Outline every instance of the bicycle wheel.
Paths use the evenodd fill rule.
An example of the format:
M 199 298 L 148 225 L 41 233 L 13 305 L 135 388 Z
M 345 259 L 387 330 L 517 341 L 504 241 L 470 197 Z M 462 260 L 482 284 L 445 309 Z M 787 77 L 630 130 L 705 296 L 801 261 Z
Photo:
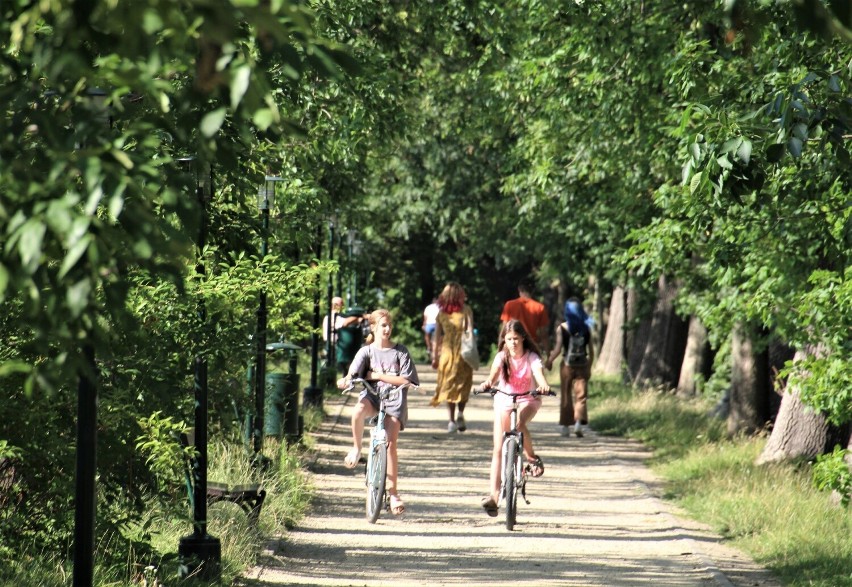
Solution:
M 516 469 L 519 456 L 519 447 L 516 439 L 509 438 L 505 444 L 503 468 L 504 474 L 504 483 L 505 511 L 506 515 L 505 520 L 506 529 L 512 531 L 516 521 L 517 493 L 517 480 Z
M 378 444 L 372 447 L 367 469 L 366 517 L 369 523 L 375 523 L 379 516 L 382 508 L 385 502 L 385 492 L 387 468 L 387 444 Z

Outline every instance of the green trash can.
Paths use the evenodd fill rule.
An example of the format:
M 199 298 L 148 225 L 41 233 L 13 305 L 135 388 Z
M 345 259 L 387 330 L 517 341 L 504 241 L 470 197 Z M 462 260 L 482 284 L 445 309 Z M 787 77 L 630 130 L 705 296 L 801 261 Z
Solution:
M 273 366 L 266 375 L 266 384 L 264 434 L 268 436 L 285 437 L 289 440 L 301 438 L 303 427 L 302 418 L 299 412 L 299 391 L 300 377 L 297 371 L 299 346 L 285 342 L 269 343 L 266 348 L 268 359 L 267 363 Z M 283 365 L 281 361 L 286 355 L 289 365 L 289 372 L 283 372 Z
M 285 410 L 285 404 L 286 390 L 288 374 L 276 372 L 271 372 L 266 374 L 266 385 L 264 401 L 265 402 L 264 419 L 264 436 L 280 437 L 282 434 L 282 422 Z
M 364 341 L 362 326 L 359 321 L 355 323 L 337 330 L 336 359 L 338 371 L 343 374 L 347 373 L 350 365 Z M 363 308 L 357 307 L 352 307 L 340 315 L 344 317 L 361 316 L 365 313 Z

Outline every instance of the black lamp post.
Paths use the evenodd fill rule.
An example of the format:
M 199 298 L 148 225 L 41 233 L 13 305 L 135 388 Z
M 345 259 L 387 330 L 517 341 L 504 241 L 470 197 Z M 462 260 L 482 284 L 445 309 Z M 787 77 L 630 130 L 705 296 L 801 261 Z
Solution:
M 259 295 L 259 304 L 256 314 L 257 318 L 255 335 L 256 349 L 255 383 L 255 416 L 252 428 L 252 442 L 256 458 L 260 458 L 263 442 L 265 400 L 267 321 L 267 294 L 263 288 Z M 270 210 L 274 204 L 275 192 L 275 184 L 285 178 L 267 175 L 258 191 L 258 207 L 261 213 L 262 225 L 262 234 L 261 257 L 265 258 L 268 253 L 268 238 Z
M 323 389 L 318 386 L 318 369 L 319 339 L 318 332 L 320 325 L 320 288 L 316 286 L 314 294 L 313 325 L 313 332 L 311 338 L 311 370 L 310 385 L 303 390 L 303 405 L 322 406 L 323 398 Z M 321 226 L 317 226 L 316 243 L 316 257 L 321 258 Z
M 200 351 L 194 359 L 195 430 L 194 437 L 197 456 L 193 464 L 193 533 L 179 540 L 180 575 L 184 577 L 197 574 L 201 578 L 208 580 L 219 580 L 221 576 L 221 542 L 207 533 L 207 503 L 208 377 L 206 356 Z M 209 165 L 199 165 L 191 158 L 183 158 L 178 161 L 193 171 L 196 195 L 200 210 L 200 224 L 198 242 L 198 258 L 196 266 L 196 273 L 203 277 L 206 272 L 202 257 L 207 235 L 207 204 L 211 201 L 213 184 L 212 169 Z M 206 308 L 203 300 L 198 300 L 197 315 L 200 328 L 206 320 Z
M 334 339 L 334 329 L 335 313 L 332 304 L 334 284 L 333 278 L 333 274 L 329 273 L 326 299 L 328 312 L 328 320 L 325 333 L 326 339 L 326 370 L 334 373 L 336 360 L 335 357 L 336 347 Z M 329 262 L 333 261 L 334 253 L 335 219 L 334 217 L 328 221 L 329 243 Z
M 349 288 L 349 306 L 357 306 L 357 271 L 355 267 L 355 260 L 360 253 L 362 243 L 358 236 L 358 231 L 355 229 L 349 229 L 347 233 L 347 242 L 349 249 L 349 257 L 351 274 Z
M 73 587 L 84 587 L 93 585 L 94 565 L 94 537 L 96 506 L 97 404 L 97 369 L 95 359 L 95 352 L 90 333 L 87 332 L 81 351 L 83 363 L 78 373 L 77 441 L 75 489 L 75 522 L 73 556 Z M 102 120 L 108 128 L 110 124 L 109 110 L 106 105 L 107 92 L 94 88 L 86 91 L 85 96 L 93 120 Z

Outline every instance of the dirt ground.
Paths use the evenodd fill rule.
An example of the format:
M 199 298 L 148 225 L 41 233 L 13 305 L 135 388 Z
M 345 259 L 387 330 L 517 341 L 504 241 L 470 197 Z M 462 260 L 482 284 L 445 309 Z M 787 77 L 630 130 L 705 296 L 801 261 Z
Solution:
M 400 493 L 406 504 L 406 512 L 397 518 L 385 511 L 374 526 L 364 519 L 365 493 L 362 465 L 353 471 L 342 464 L 349 445 L 349 417 L 354 398 L 326 397 L 326 410 L 330 415 L 315 435 L 318 447 L 310 471 L 318 493 L 311 510 L 299 527 L 271 541 L 258 563 L 239 584 L 246 586 L 302 585 L 414 586 L 419 585 L 556 585 L 593 587 L 668 586 L 778 587 L 771 575 L 698 524 L 680 516 L 674 508 L 660 499 L 659 484 L 644 463 L 649 453 L 638 443 L 589 432 L 582 438 L 559 436 L 557 398 L 548 398 L 530 428 L 536 450 L 545 463 L 545 475 L 527 483 L 528 505 L 520 501 L 515 531 L 506 531 L 503 517 L 489 518 L 479 505 L 488 488 L 492 417 L 490 396 L 473 396 L 465 412 L 469 430 L 463 433 L 447 434 L 447 409 L 429 407 L 436 375 L 429 366 L 419 365 L 422 389 L 409 395 L 409 425 L 400 438 Z M 485 378 L 484 370 L 474 380 L 478 383 Z

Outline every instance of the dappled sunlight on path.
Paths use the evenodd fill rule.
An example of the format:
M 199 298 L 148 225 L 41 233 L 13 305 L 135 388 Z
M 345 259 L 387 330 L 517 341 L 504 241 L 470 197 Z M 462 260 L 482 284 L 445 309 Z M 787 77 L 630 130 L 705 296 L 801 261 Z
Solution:
M 404 515 L 395 518 L 385 511 L 374 526 L 364 520 L 363 465 L 351 472 L 342 462 L 349 445 L 349 418 L 353 398 L 327 398 L 327 412 L 332 414 L 317 433 L 317 452 L 311 470 L 318 493 L 311 511 L 298 528 L 275 540 L 241 584 L 259 586 L 288 585 L 528 585 L 688 587 L 774 586 L 770 577 L 741 554 L 719 544 L 719 539 L 694 523 L 677 518 L 652 489 L 656 481 L 643 463 L 649 454 L 637 443 L 617 438 L 601 437 L 591 431 L 582 439 L 559 436 L 557 398 L 547 398 L 530 429 L 546 470 L 543 477 L 528 482 L 529 505 L 519 501 L 517 525 L 512 533 L 505 530 L 503 517 L 489 518 L 478 503 L 487 492 L 491 437 L 491 398 L 472 397 L 465 414 L 469 429 L 464 433 L 447 434 L 446 407 L 429 407 L 436 376 L 430 366 L 420 366 L 423 390 L 410 394 L 409 425 L 400 439 L 400 491 L 407 508 Z M 483 381 L 486 372 L 480 371 L 474 381 Z

